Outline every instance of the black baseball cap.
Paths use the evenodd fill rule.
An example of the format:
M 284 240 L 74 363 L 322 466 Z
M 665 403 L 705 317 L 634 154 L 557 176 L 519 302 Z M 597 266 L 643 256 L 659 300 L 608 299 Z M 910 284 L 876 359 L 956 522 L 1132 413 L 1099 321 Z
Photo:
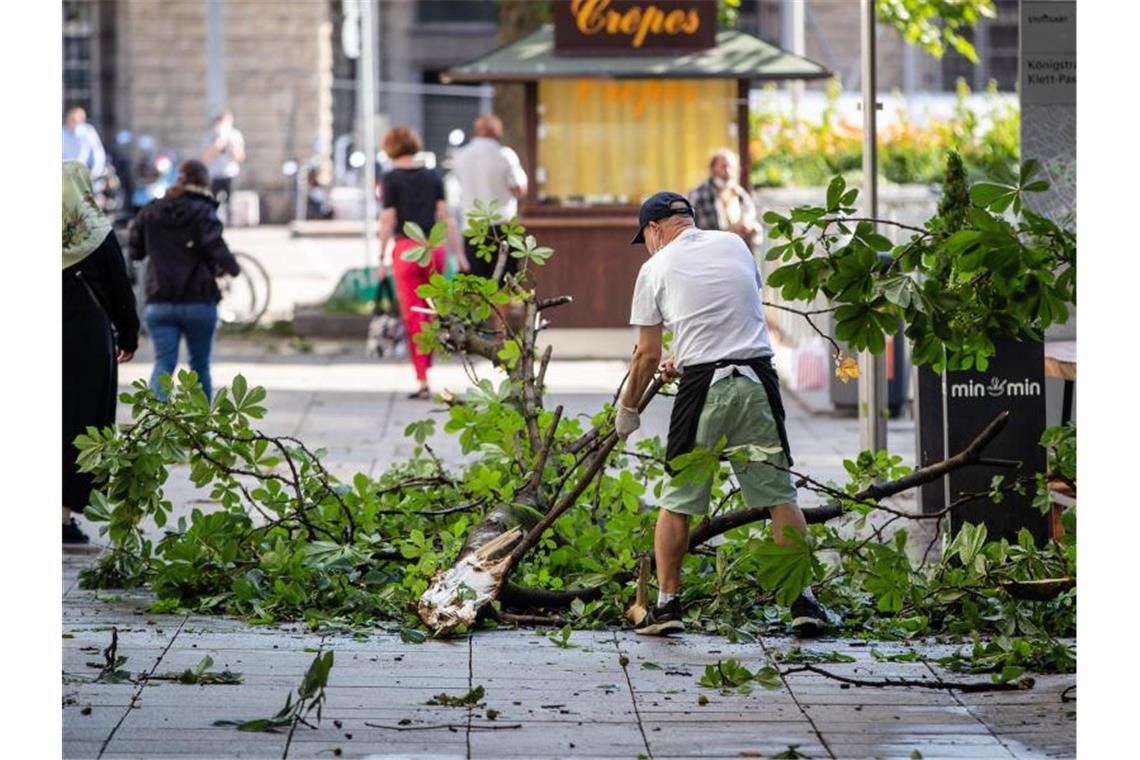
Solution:
M 655 194 L 643 202 L 640 208 L 639 217 L 639 229 L 631 244 L 644 243 L 644 230 L 648 223 L 676 215 L 694 216 L 692 206 L 686 197 L 676 193 L 667 191 L 663 191 Z

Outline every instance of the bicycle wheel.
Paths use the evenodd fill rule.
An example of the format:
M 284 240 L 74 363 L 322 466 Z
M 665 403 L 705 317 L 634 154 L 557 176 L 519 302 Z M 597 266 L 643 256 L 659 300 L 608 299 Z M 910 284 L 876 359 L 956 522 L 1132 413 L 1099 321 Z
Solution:
M 219 320 L 222 326 L 238 330 L 253 328 L 268 309 L 270 293 L 270 279 L 264 267 L 251 255 L 240 252 L 233 252 L 242 271 L 235 277 L 225 276 L 218 278 L 218 285 L 222 298 L 218 305 Z

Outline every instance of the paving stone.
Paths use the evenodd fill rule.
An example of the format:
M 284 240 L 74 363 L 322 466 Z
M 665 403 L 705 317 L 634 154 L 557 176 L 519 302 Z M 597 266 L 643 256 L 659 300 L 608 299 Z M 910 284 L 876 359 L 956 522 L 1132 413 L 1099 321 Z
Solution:
M 634 758 L 646 752 L 646 744 L 635 723 L 602 723 L 580 726 L 549 722 L 525 722 L 519 730 L 473 731 L 470 736 L 472 758 L 520 757 L 621 757 Z
M 772 757 L 785 751 L 792 744 L 798 745 L 798 751 L 811 757 L 828 757 L 827 752 L 819 741 L 811 725 L 806 721 L 781 723 L 735 724 L 711 730 L 707 724 L 670 721 L 662 723 L 645 723 L 646 736 L 654 757 L 688 756 L 693 757 L 739 757 L 758 752 L 760 757 Z
M 987 760 L 1012 757 L 1010 752 L 1000 744 L 995 742 L 989 745 L 965 744 L 958 745 L 944 744 L 932 744 L 919 739 L 907 742 L 891 743 L 873 742 L 845 743 L 833 742 L 828 738 L 828 745 L 834 757 L 846 760 L 859 760 L 863 758 L 881 758 L 885 760 L 897 758 L 912 758 L 914 750 L 920 752 L 924 760 Z

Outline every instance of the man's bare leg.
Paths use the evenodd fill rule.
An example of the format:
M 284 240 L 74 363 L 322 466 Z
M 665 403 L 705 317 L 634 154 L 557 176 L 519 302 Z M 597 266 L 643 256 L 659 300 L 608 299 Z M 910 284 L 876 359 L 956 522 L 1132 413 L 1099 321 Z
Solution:
M 784 545 L 791 545 L 791 540 L 785 534 L 784 527 L 791 527 L 802 536 L 807 535 L 807 525 L 802 511 L 795 501 L 769 507 L 769 511 L 771 515 L 774 539 L 777 544 Z
M 793 629 L 797 635 L 810 637 L 818 635 L 827 628 L 838 624 L 838 618 L 817 602 L 809 584 L 791 606 Z M 770 507 L 775 543 L 782 545 L 793 545 L 792 539 L 785 535 L 785 528 L 790 527 L 802 537 L 807 535 L 807 525 L 802 511 L 794 501 Z
M 679 599 L 680 577 L 682 561 L 688 546 L 689 528 L 689 516 L 660 508 L 656 522 L 654 543 L 659 591 L 657 602 L 636 625 L 635 632 L 644 635 L 661 635 L 684 630 Z
M 677 513 L 661 508 L 656 522 L 654 543 L 659 589 L 664 594 L 675 594 L 679 593 L 681 564 L 688 546 L 689 530 L 689 519 L 687 515 Z

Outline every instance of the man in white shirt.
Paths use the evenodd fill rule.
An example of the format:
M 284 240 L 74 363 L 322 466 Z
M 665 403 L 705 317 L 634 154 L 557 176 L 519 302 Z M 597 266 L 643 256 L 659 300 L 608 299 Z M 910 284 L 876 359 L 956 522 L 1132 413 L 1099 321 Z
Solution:
M 792 463 L 784 425 L 784 415 L 761 298 L 762 280 L 753 256 L 740 236 L 731 232 L 700 230 L 694 225 L 693 208 L 684 196 L 666 191 L 652 196 L 641 207 L 638 233 L 632 243 L 644 243 L 652 256 L 639 271 L 632 302 L 631 323 L 640 327 L 639 340 L 614 425 L 623 439 L 641 425 L 635 408 L 661 362 L 663 329 L 673 331 L 674 354 L 663 366 L 667 375 L 682 377 L 671 416 L 667 447 L 668 462 L 699 447 L 711 449 L 725 436 L 728 447 L 760 447 L 772 453 L 732 465 L 748 507 L 770 507 L 775 542 L 790 545 L 795 539 L 784 534 L 787 528 L 803 536 L 808 529 L 788 470 Z M 666 484 L 654 534 L 659 591 L 657 605 L 636 628 L 637 633 L 656 635 L 683 630 L 679 592 L 681 562 L 688 547 L 689 518 L 708 513 L 712 478 L 700 483 Z M 820 606 L 809 588 L 792 605 L 792 627 L 798 635 L 814 635 L 836 622 L 832 613 Z
M 475 202 L 479 201 L 488 207 L 492 201 L 496 202 L 499 215 L 506 221 L 518 214 L 517 199 L 525 196 L 527 191 L 527 177 L 514 150 L 501 144 L 502 130 L 501 120 L 493 114 L 483 114 L 476 119 L 473 126 L 473 138 L 467 145 L 457 151 L 453 160 L 453 170 L 460 188 L 461 207 L 465 218 L 475 211 Z M 493 273 L 495 261 L 484 261 L 476 255 L 477 248 L 467 241 L 466 251 L 472 274 L 489 278 Z M 507 262 L 506 272 L 517 272 L 518 259 L 511 257 Z
M 63 160 L 78 160 L 86 165 L 93 181 L 101 179 L 106 171 L 106 153 L 96 129 L 88 123 L 85 109 L 77 106 L 68 109 L 62 131 L 63 145 Z
M 211 179 L 210 190 L 225 210 L 227 223 L 229 220 L 230 202 L 236 180 L 240 174 L 241 164 L 246 158 L 244 138 L 241 132 L 234 125 L 233 113 L 227 109 L 216 115 L 211 128 L 203 138 L 201 150 L 201 159 L 208 167 Z

